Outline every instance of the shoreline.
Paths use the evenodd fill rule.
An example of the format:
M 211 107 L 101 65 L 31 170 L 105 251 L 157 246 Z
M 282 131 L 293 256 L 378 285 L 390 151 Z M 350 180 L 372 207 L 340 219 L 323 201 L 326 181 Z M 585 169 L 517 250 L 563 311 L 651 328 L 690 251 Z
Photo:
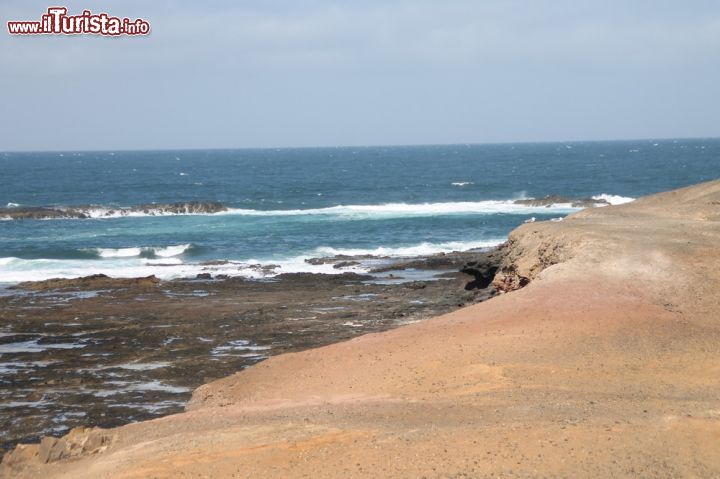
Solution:
M 58 280 L 70 281 L 94 275 L 102 275 L 119 280 L 154 276 L 163 281 L 187 280 L 197 278 L 264 280 L 269 281 L 286 274 L 331 274 L 352 273 L 360 275 L 377 275 L 382 269 L 390 270 L 397 266 L 414 262 L 419 265 L 419 270 L 429 269 L 422 261 L 429 261 L 437 264 L 439 269 L 458 268 L 463 265 L 463 253 L 481 252 L 501 246 L 505 241 L 505 237 L 490 240 L 458 241 L 434 243 L 424 242 L 410 246 L 380 247 L 374 249 L 318 247 L 310 253 L 280 258 L 239 260 L 225 259 L 194 259 L 194 251 L 203 249 L 191 243 L 162 247 L 94 248 L 82 249 L 83 254 L 98 254 L 103 257 L 74 260 L 64 259 L 24 259 L 13 257 L 0 258 L 0 287 L 7 288 L 19 284 L 30 284 Z
M 641 198 L 628 205 L 582 210 L 563 221 L 526 223 L 513 232 L 493 284 L 507 294 L 427 320 L 297 353 L 278 355 L 233 375 L 196 388 L 185 413 L 108 430 L 78 428 L 61 439 L 46 439 L 39 445 L 20 446 L 4 457 L 0 474 L 16 477 L 174 477 L 178 475 L 316 477 L 478 477 L 620 477 L 655 476 L 712 477 L 720 474 L 720 409 L 718 291 L 720 287 L 720 180 Z
M 408 258 L 388 258 L 337 256 L 310 260 L 337 267 L 334 274 L 295 273 L 261 280 L 206 275 L 162 282 L 156 278 L 111 278 L 101 275 L 72 279 L 56 279 L 16 284 L 0 292 L 0 402 L 1 448 L 7 451 L 21 442 L 37 441 L 44 436 L 57 436 L 79 425 L 111 427 L 182 412 L 194 388 L 283 352 L 295 352 L 340 341 L 371 332 L 378 332 L 447 312 L 465 304 L 483 300 L 493 294 L 492 290 L 478 288 L 474 278 L 483 268 L 467 268 L 466 275 L 458 271 L 469 262 L 496 257 L 486 267 L 498 267 L 497 248 Z M 359 261 L 376 263 L 367 275 L 344 272 L 346 265 Z

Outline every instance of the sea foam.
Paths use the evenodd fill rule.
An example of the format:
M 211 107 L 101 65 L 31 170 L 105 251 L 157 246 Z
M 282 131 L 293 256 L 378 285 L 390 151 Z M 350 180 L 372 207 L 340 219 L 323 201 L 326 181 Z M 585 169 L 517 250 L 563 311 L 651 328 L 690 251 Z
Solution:
M 635 198 L 626 197 L 615 195 L 607 194 L 603 193 L 603 194 L 598 195 L 591 197 L 596 200 L 603 200 L 607 201 L 611 205 L 618 205 L 627 203 L 631 202 L 635 200 Z
M 412 204 L 408 203 L 391 203 L 372 205 L 341 205 L 329 207 L 312 209 L 272 210 L 232 209 L 216 214 L 223 215 L 276 216 L 326 215 L 347 218 L 369 219 L 376 218 L 470 214 L 524 214 L 550 212 L 572 212 L 578 210 L 567 203 L 536 207 L 517 204 L 512 200 L 487 200 L 475 202 L 452 202 Z
M 355 256 L 369 255 L 374 256 L 406 257 L 421 256 L 458 251 L 464 251 L 475 249 L 492 247 L 500 244 L 505 240 L 499 239 L 479 241 L 433 243 L 425 242 L 415 245 L 395 247 L 384 247 L 361 249 L 363 248 L 343 248 L 321 247 L 315 249 L 315 256 L 338 256 L 342 255 Z
M 181 255 L 190 249 L 193 245 L 189 244 L 183 244 L 181 245 L 163 247 L 146 247 L 110 248 L 97 248 L 93 250 L 102 258 L 125 258 L 138 257 L 144 254 L 157 257 L 168 258 Z
M 153 275 L 161 279 L 192 278 L 201 273 L 258 279 L 271 277 L 285 273 L 310 273 L 337 274 L 339 270 L 334 268 L 332 263 L 322 264 L 312 264 L 305 261 L 311 258 L 341 255 L 367 255 L 388 257 L 409 257 L 489 247 L 500 244 L 503 239 L 481 241 L 432 243 L 424 242 L 419 244 L 393 247 L 361 248 L 335 248 L 327 246 L 319 247 L 300 255 L 283 258 L 261 259 L 253 258 L 220 262 L 216 264 L 187 263 L 176 257 L 152 260 L 138 256 L 107 256 L 96 259 L 40 259 L 0 258 L 0 283 L 14 283 L 26 281 L 38 281 L 53 278 L 76 278 L 96 274 L 104 274 L 112 277 L 121 278 L 143 277 Z M 358 264 L 341 270 L 345 272 L 367 273 L 369 266 Z M 130 253 L 131 248 L 125 248 Z

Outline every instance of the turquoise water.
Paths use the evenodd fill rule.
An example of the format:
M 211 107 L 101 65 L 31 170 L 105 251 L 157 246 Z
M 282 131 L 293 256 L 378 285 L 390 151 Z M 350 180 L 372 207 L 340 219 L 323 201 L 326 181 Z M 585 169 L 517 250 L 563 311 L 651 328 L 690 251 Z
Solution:
M 303 260 L 313 256 L 368 253 L 406 256 L 492 245 L 502 241 L 513 228 L 532 217 L 539 220 L 561 217 L 575 210 L 563 204 L 544 209 L 514 206 L 512 200 L 554 194 L 576 198 L 606 195 L 615 202 L 720 177 L 720 139 L 609 142 L 241 150 L 29 153 L 0 153 L 0 206 L 95 205 L 93 211 L 141 204 L 215 200 L 224 203 L 230 211 L 209 215 L 140 216 L 93 219 L 0 221 L 0 282 L 79 276 L 101 272 L 115 276 L 154 275 L 169 278 L 207 272 L 256 277 L 267 275 L 251 265 L 272 263 L 280 266 L 274 272 L 307 271 L 333 271 L 329 266 L 311 266 Z M 219 260 L 230 260 L 222 264 L 201 264 Z

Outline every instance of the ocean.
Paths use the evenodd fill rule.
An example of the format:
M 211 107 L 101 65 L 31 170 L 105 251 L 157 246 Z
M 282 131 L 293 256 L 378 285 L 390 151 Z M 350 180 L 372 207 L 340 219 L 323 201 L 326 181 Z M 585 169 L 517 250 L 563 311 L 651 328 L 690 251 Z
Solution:
M 675 140 L 380 147 L 158 151 L 0 153 L 0 207 L 19 208 L 30 206 L 83 206 L 90 219 L 5 219 L 0 222 L 0 284 L 59 277 L 68 278 L 100 273 L 116 277 L 155 276 L 167 279 L 206 273 L 261 278 L 287 272 L 337 272 L 329 264 L 307 264 L 307 258 L 342 254 L 359 255 L 411 256 L 491 246 L 503 242 L 511 230 L 526 221 L 559 218 L 577 210 L 565 202 L 542 208 L 514 204 L 514 200 L 559 195 L 571 198 L 604 198 L 615 205 L 645 195 L 720 177 L 720 139 Z M 122 210 L 137 205 L 174 203 L 182 201 L 216 201 L 224 204 L 225 211 L 200 214 L 160 214 L 152 209 Z M 273 264 L 276 268 L 270 270 L 257 267 Z M 350 269 L 362 273 L 362 264 Z

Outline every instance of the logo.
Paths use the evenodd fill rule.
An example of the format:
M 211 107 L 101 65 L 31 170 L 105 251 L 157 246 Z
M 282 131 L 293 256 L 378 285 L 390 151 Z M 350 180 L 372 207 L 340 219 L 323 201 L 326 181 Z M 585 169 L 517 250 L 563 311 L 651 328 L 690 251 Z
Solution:
M 50 7 L 39 21 L 7 21 L 8 32 L 12 35 L 78 35 L 85 34 L 107 36 L 127 36 L 148 35 L 150 31 L 150 23 L 142 18 L 133 19 L 115 17 L 105 13 L 94 14 L 89 10 L 85 10 L 79 15 L 68 15 L 67 7 Z

